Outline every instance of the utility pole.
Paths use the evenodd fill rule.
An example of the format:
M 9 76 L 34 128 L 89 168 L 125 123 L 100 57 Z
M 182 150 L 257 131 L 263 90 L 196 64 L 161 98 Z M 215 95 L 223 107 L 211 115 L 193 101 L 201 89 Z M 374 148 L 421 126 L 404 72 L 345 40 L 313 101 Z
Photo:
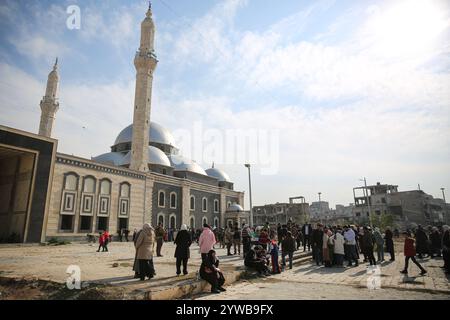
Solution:
M 322 222 L 322 211 L 321 196 L 321 192 L 318 192 L 319 200 L 319 213 L 321 224 Z
M 249 196 L 250 202 L 249 200 L 250 208 L 250 227 L 253 227 L 253 214 L 252 199 L 251 182 L 250 164 L 244 164 L 246 165 L 244 166 L 248 168 L 249 186 Z

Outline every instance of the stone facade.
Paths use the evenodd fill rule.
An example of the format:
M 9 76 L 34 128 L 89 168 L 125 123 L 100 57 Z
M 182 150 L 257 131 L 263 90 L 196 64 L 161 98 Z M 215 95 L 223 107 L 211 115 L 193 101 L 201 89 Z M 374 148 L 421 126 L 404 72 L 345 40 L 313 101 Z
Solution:
M 151 172 L 144 173 L 129 169 L 101 164 L 93 161 L 63 154 L 58 154 L 54 172 L 46 233 L 46 241 L 53 237 L 74 240 L 84 240 L 87 234 L 107 230 L 114 235 L 118 231 L 121 219 L 125 219 L 127 224 L 120 226 L 132 230 L 142 228 L 143 223 L 150 222 L 153 226 L 162 221 L 165 228 L 180 228 L 181 224 L 191 225 L 191 218 L 195 218 L 193 227 L 200 229 L 205 218 L 208 224 L 222 226 L 223 217 L 226 211 L 220 200 L 224 198 L 243 205 L 243 194 L 232 190 Z M 127 214 L 121 216 L 121 187 L 125 184 L 131 186 L 128 200 L 129 208 Z M 102 194 L 101 187 L 102 181 L 109 181 L 111 186 L 109 194 Z M 84 179 L 93 179 L 95 186 L 92 193 L 85 188 Z M 102 196 L 109 203 L 107 213 L 101 213 L 101 200 Z M 74 175 L 75 188 L 67 188 L 67 175 Z M 66 209 L 67 193 L 73 200 L 73 205 Z M 88 221 L 90 216 L 89 228 L 81 228 L 82 220 Z M 191 196 L 195 198 L 193 210 L 191 210 Z M 92 210 L 83 211 L 87 202 Z M 202 206 L 206 198 L 206 211 Z M 99 218 L 104 221 L 101 227 Z M 91 196 L 92 200 L 85 200 Z

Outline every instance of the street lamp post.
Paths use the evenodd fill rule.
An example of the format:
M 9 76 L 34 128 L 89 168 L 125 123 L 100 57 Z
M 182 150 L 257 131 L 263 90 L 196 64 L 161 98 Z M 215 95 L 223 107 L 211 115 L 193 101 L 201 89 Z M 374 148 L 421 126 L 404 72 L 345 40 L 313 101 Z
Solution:
M 364 181 L 365 188 L 364 190 L 364 194 L 366 198 L 368 208 L 369 212 L 369 217 L 370 227 L 373 228 L 372 221 L 371 209 L 370 204 L 368 193 L 367 186 L 366 178 L 364 176 L 364 179 L 360 179 L 360 181 Z
M 250 164 L 245 164 L 245 168 L 246 166 L 248 168 L 249 186 L 249 195 L 250 213 L 250 227 L 253 227 L 253 214 L 252 199 L 251 182 Z
M 445 194 L 444 192 L 445 188 L 441 188 L 442 193 L 443 197 L 444 203 L 446 203 Z
M 321 224 L 322 222 L 322 211 L 321 196 L 321 192 L 318 192 L 319 200 L 319 213 Z

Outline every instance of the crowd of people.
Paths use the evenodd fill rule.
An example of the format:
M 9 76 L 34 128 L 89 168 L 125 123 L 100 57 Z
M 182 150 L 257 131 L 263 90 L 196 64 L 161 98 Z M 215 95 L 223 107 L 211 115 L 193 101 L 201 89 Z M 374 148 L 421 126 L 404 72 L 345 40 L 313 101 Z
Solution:
M 140 231 L 134 229 L 133 240 L 136 250 L 134 266 L 135 277 L 141 280 L 150 279 L 156 275 L 153 261 L 154 251 L 158 257 L 162 257 L 161 250 L 164 242 L 170 238 L 176 245 L 174 256 L 176 260 L 176 275 L 188 275 L 188 262 L 190 258 L 190 248 L 192 243 L 197 243 L 202 260 L 199 272 L 200 277 L 211 284 L 211 292 L 218 293 L 226 290 L 222 287 L 225 281 L 223 273 L 219 267 L 219 261 L 214 247 L 225 248 L 228 256 L 237 255 L 244 259 L 244 265 L 250 270 L 256 271 L 259 276 L 264 277 L 280 273 L 288 267 L 292 270 L 294 252 L 303 248 L 304 252 L 311 251 L 314 263 L 318 266 L 343 268 L 357 266 L 362 262 L 374 266 L 385 261 L 385 254 L 389 252 L 389 261 L 396 261 L 394 239 L 400 236 L 398 229 L 391 230 L 389 226 L 383 231 L 376 227 L 350 225 L 338 226 L 327 226 L 319 223 L 314 225 L 307 223 L 301 226 L 290 222 L 273 228 L 267 223 L 263 226 L 253 227 L 243 224 L 240 228 L 237 223 L 228 225 L 225 229 L 212 227 L 205 223 L 201 231 L 190 229 L 183 224 L 179 230 L 175 230 L 170 237 L 161 223 L 155 229 L 147 222 Z M 427 273 L 417 259 L 443 257 L 445 273 L 450 273 L 450 231 L 447 225 L 440 227 L 419 227 L 403 232 L 405 264 L 402 273 L 407 274 L 410 260 L 417 265 L 423 275 Z M 111 235 L 107 231 L 99 233 L 99 250 L 108 251 L 108 244 L 112 239 Z M 127 238 L 128 233 L 120 232 Z

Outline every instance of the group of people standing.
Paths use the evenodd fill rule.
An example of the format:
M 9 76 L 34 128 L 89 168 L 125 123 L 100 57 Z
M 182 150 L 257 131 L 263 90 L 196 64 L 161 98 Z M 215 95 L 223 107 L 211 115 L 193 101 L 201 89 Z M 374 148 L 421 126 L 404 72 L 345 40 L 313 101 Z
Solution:
M 226 290 L 222 287 L 225 281 L 223 273 L 219 267 L 219 260 L 214 249 L 215 245 L 219 244 L 222 248 L 226 246 L 228 255 L 232 255 L 231 248 L 234 244 L 234 254 L 240 255 L 242 244 L 244 262 L 245 266 L 258 272 L 261 277 L 282 272 L 288 264 L 292 270 L 294 252 L 303 245 L 303 251 L 312 251 L 314 261 L 317 265 L 344 267 L 344 262 L 347 261 L 347 267 L 358 266 L 362 256 L 363 262 L 367 262 L 371 265 L 376 265 L 385 261 L 385 252 L 390 253 L 390 261 L 395 261 L 394 239 L 397 235 L 398 229 L 393 231 L 388 227 L 383 232 L 378 228 L 373 229 L 368 226 L 360 227 L 355 225 L 337 226 L 325 226 L 319 223 L 314 226 L 308 223 L 300 227 L 294 224 L 279 225 L 276 230 L 271 228 L 267 225 L 254 228 L 244 224 L 240 229 L 236 222 L 222 231 L 205 224 L 199 235 L 194 238 L 192 230 L 188 229 L 186 225 L 182 225 L 174 238 L 174 242 L 176 246 L 174 256 L 176 260 L 176 275 L 188 275 L 188 262 L 190 258 L 190 248 L 193 242 L 197 240 L 202 260 L 199 272 L 200 277 L 211 284 L 211 292 L 218 293 Z M 449 226 L 444 226 L 440 228 L 430 228 L 428 232 L 420 226 L 413 232 L 408 230 L 404 232 L 405 240 L 404 245 L 405 267 L 401 272 L 407 274 L 410 260 L 420 268 L 422 276 L 427 272 L 416 259 L 416 255 L 420 259 L 427 254 L 431 257 L 444 257 L 444 269 L 449 272 L 450 243 Z M 161 256 L 161 248 L 164 241 L 165 230 L 161 224 L 154 229 L 148 222 L 142 229 L 133 233 L 133 239 L 136 250 L 135 262 L 133 266 L 135 277 L 141 280 L 153 278 L 156 274 L 153 262 L 153 258 L 155 243 L 157 256 Z M 110 235 L 106 232 L 101 235 L 99 250 L 107 245 Z

